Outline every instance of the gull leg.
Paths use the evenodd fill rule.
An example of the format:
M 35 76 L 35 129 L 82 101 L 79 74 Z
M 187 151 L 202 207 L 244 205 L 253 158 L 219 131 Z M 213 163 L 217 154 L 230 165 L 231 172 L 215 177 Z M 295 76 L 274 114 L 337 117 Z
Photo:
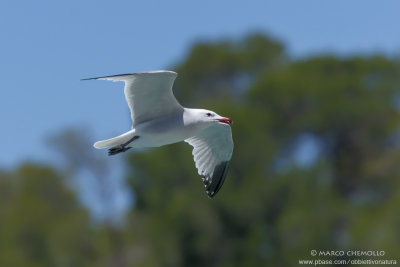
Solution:
M 134 136 L 126 142 L 122 144 L 112 147 L 109 149 L 108 154 L 109 156 L 118 154 L 119 153 L 124 152 L 130 149 L 132 147 L 128 147 L 126 146 L 135 140 L 139 138 L 139 136 Z

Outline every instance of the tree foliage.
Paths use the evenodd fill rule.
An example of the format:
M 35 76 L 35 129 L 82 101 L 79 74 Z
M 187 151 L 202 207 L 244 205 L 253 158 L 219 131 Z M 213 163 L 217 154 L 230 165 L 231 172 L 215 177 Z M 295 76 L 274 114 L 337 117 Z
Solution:
M 182 102 L 211 109 L 234 119 L 233 134 L 235 149 L 227 181 L 218 196 L 211 200 L 206 198 L 190 154 L 191 148 L 183 143 L 141 153 L 132 153 L 129 158 L 131 169 L 130 179 L 137 198 L 137 207 L 132 211 L 131 220 L 144 219 L 143 238 L 152 240 L 147 247 L 153 265 L 181 266 L 266 266 L 298 265 L 297 260 L 308 256 L 311 249 L 385 249 L 394 256 L 400 244 L 394 237 L 399 235 L 398 217 L 386 210 L 396 206 L 399 190 L 397 161 L 399 154 L 397 150 L 399 63 L 381 56 L 341 58 L 325 56 L 295 61 L 288 61 L 281 44 L 257 34 L 236 43 L 225 42 L 201 44 L 194 47 L 186 60 L 176 68 L 180 75 L 176 82 L 176 92 Z M 311 138 L 318 156 L 307 166 L 298 165 L 294 156 L 305 135 Z M 377 219 L 374 214 L 381 214 Z
M 88 213 L 77 203 L 74 193 L 66 188 L 60 175 L 51 168 L 42 166 L 24 165 L 13 173 L 3 173 L 0 177 L 0 189 L 1 193 L 0 210 L 0 266 L 91 266 L 89 263 L 100 254 L 95 242 L 96 237 L 89 226 Z

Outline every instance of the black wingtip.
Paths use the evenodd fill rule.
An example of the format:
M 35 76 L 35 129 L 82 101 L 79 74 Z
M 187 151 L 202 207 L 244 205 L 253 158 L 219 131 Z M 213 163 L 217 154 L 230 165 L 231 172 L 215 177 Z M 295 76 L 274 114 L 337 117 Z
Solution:
M 207 194 L 210 199 L 214 197 L 219 191 L 224 183 L 229 167 L 229 161 L 224 161 L 226 162 L 222 162 L 215 167 L 213 177 L 203 177 L 204 184 L 206 188 L 206 192 Z
M 90 78 L 85 78 L 80 80 L 82 81 L 89 80 L 94 80 L 103 79 L 120 77 L 136 75 L 150 74 L 150 75 L 166 73 L 172 74 L 176 76 L 177 76 L 177 73 L 173 71 L 163 70 L 158 70 L 154 71 L 142 72 L 129 73 L 113 75 Z
M 82 78 L 84 79 L 80 79 L 80 81 L 95 80 L 99 78 L 97 78 Z
M 94 77 L 81 79 L 81 81 L 90 80 L 95 80 L 102 79 L 113 78 L 127 76 L 134 74 L 136 73 L 125 73 L 127 74 L 122 74 L 114 75 L 104 76 Z

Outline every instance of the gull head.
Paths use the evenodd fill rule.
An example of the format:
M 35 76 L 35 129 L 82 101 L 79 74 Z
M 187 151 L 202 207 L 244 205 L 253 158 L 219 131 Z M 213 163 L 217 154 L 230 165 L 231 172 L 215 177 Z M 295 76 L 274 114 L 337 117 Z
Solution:
M 201 109 L 196 109 L 196 116 L 198 121 L 203 123 L 206 124 L 210 124 L 219 123 L 228 124 L 228 125 L 233 123 L 233 121 L 229 118 L 221 116 L 214 112 L 209 110 Z

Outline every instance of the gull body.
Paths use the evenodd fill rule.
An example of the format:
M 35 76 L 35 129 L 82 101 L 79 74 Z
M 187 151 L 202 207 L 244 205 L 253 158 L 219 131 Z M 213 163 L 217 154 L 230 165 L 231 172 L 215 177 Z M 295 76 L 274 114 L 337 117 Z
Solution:
M 172 86 L 177 74 L 171 71 L 154 71 L 149 72 L 126 74 L 86 79 L 84 80 L 100 79 L 125 82 L 125 96 L 131 111 L 132 127 L 129 131 L 119 136 L 109 139 L 96 142 L 93 147 L 100 149 L 110 147 L 108 155 L 114 155 L 126 151 L 131 148 L 156 147 L 184 141 L 193 146 L 193 155 L 198 172 L 202 177 L 208 196 L 213 197 L 221 188 L 226 176 L 233 149 L 233 144 L 230 125 L 232 120 L 221 116 L 212 111 L 204 109 L 195 109 L 182 107 L 175 98 L 172 91 Z
M 134 128 L 120 136 L 124 138 L 122 139 L 112 139 L 96 142 L 94 146 L 97 148 L 105 148 L 104 145 L 107 147 L 111 145 L 117 145 L 125 139 L 129 140 L 135 136 L 141 136 L 134 142 L 127 144 L 127 147 L 135 148 L 152 147 L 158 147 L 183 141 L 193 136 L 200 131 L 207 128 L 215 122 L 208 119 L 202 120 L 196 118 L 201 117 L 202 114 L 211 113 L 212 111 L 200 109 L 181 108 L 183 109 L 164 117 L 157 118 L 137 124 Z M 222 119 L 224 118 L 216 114 L 216 118 Z M 108 142 L 112 140 L 112 144 Z

